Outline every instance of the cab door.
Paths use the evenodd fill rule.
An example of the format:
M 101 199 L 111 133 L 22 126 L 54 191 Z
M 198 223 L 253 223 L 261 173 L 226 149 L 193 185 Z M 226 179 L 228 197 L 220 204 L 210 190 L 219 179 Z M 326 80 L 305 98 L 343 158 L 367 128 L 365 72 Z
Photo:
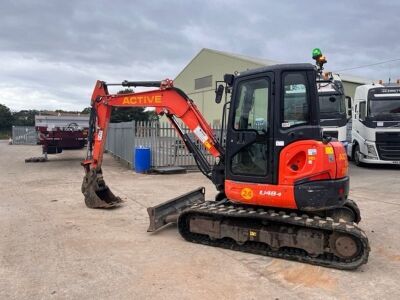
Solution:
M 233 100 L 230 112 L 230 121 L 227 127 L 226 162 L 226 179 L 236 181 L 258 183 L 271 183 L 272 155 L 271 156 L 273 135 L 272 131 L 273 117 L 271 113 L 273 104 L 273 92 L 274 76 L 273 72 L 266 72 L 260 74 L 239 78 L 235 84 L 232 98 Z
M 275 166 L 276 170 L 273 174 L 273 182 L 277 185 L 279 176 L 279 163 L 281 151 L 288 145 L 301 140 L 307 140 L 322 141 L 322 130 L 320 126 L 319 108 L 319 104 L 316 86 L 316 72 L 312 69 L 288 68 L 277 72 L 276 99 L 280 100 L 275 102 L 276 119 L 273 125 L 274 129 L 274 139 L 273 160 L 276 162 Z

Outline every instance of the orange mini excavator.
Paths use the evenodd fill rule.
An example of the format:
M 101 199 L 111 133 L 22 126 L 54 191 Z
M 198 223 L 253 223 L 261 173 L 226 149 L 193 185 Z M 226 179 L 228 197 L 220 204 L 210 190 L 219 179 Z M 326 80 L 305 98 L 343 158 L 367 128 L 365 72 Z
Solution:
M 224 93 L 231 93 L 230 101 L 224 104 L 223 120 L 226 137 L 219 142 L 211 128 L 191 99 L 170 80 L 154 82 L 135 82 L 125 81 L 117 85 L 128 87 L 154 87 L 154 90 L 127 94 L 109 94 L 107 87 L 111 85 L 101 81 L 97 81 L 92 97 L 87 159 L 82 163 L 86 172 L 82 186 L 86 205 L 91 208 L 105 208 L 118 205 L 122 200 L 113 194 L 104 182 L 101 166 L 108 125 L 113 107 L 155 107 L 157 114 L 165 115 L 174 126 L 202 172 L 214 183 L 218 192 L 213 201 L 205 201 L 203 187 L 154 207 L 148 208 L 150 219 L 149 231 L 154 231 L 171 222 L 176 222 L 183 238 L 191 242 L 292 260 L 339 269 L 354 269 L 367 262 L 370 249 L 367 236 L 357 225 L 360 220 L 360 212 L 356 204 L 348 198 L 349 184 L 347 155 L 341 143 L 328 137 L 323 137 L 319 123 L 319 110 L 316 85 L 316 68 L 310 64 L 285 64 L 265 67 L 233 75 L 225 74 L 223 83 L 216 88 L 216 102 L 220 103 Z M 215 158 L 215 164 L 210 164 L 199 147 L 199 141 Z M 191 130 L 190 134 L 182 132 L 178 118 Z

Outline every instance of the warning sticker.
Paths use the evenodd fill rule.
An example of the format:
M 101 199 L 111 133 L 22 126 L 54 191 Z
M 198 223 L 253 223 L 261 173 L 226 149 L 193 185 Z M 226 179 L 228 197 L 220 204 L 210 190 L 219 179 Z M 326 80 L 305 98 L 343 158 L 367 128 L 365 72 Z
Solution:
M 257 232 L 252 230 L 249 230 L 249 236 L 252 237 L 256 237 L 257 236 Z
M 210 149 L 212 146 L 212 145 L 208 140 L 204 142 L 204 145 L 206 149 Z
M 193 131 L 194 133 L 201 142 L 204 143 L 208 140 L 208 136 L 207 135 L 202 129 L 200 126 L 197 126 Z
M 314 155 L 317 155 L 317 149 L 313 148 L 309 149 L 308 150 L 308 155 L 312 155 L 310 156 Z
M 101 141 L 102 140 L 103 132 L 102 130 L 99 130 L 97 139 L 99 140 L 97 141 Z
M 325 154 L 334 154 L 334 152 L 333 147 L 329 146 L 328 146 L 326 147 L 325 148 Z

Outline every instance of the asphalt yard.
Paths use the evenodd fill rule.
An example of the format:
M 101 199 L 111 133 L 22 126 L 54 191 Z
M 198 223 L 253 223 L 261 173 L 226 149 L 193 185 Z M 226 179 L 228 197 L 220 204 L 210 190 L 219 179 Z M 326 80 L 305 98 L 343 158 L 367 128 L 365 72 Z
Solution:
M 109 155 L 105 155 L 103 171 L 107 183 L 113 192 L 125 201 L 122 207 L 110 210 L 95 210 L 86 208 L 80 189 L 84 172 L 80 164 L 84 151 L 71 151 L 50 157 L 49 162 L 25 164 L 24 158 L 40 155 L 40 146 L 12 146 L 0 141 L 0 299 L 246 299 L 400 299 L 400 168 L 390 167 L 359 168 L 351 165 L 351 198 L 359 204 L 363 218 L 360 224 L 370 238 L 371 250 L 369 263 L 354 271 L 342 271 L 193 244 L 183 240 L 173 225 L 153 234 L 147 233 L 148 219 L 146 208 L 205 185 L 208 199 L 212 199 L 216 193 L 213 185 L 199 172 L 175 175 L 143 175 L 134 173 Z

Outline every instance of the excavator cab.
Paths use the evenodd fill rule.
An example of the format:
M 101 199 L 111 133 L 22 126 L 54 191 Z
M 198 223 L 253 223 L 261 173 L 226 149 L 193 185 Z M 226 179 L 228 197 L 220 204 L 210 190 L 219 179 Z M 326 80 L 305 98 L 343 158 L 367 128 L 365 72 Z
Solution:
M 279 156 L 282 149 L 290 143 L 300 140 L 321 140 L 321 132 L 318 119 L 318 101 L 316 101 L 315 69 L 311 65 L 305 64 L 295 65 L 277 65 L 244 72 L 235 78 L 227 128 L 226 167 L 226 179 L 234 181 L 260 183 L 277 184 L 279 173 Z

